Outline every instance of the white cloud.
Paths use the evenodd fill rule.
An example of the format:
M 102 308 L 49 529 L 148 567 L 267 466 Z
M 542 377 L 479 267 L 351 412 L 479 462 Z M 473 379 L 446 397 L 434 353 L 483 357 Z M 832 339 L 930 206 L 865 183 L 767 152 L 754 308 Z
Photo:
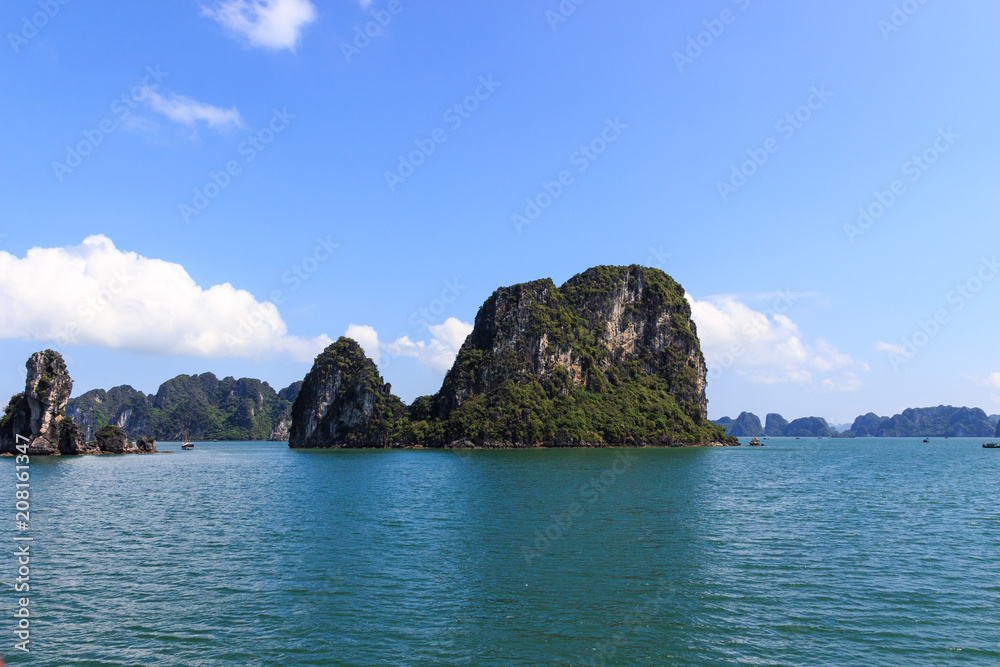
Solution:
M 380 345 L 377 332 L 373 327 L 366 325 L 362 325 L 350 324 L 347 329 L 344 335 L 355 340 L 362 348 L 365 352 L 376 364 L 380 361 L 381 355 Z
M 273 302 L 258 302 L 248 291 L 236 289 L 228 283 L 201 288 L 181 265 L 118 250 L 107 236 L 93 235 L 78 246 L 30 249 L 23 259 L 0 250 L 0 339 L 17 338 L 44 341 L 57 347 L 79 344 L 165 355 L 260 358 L 278 354 L 287 355 L 299 361 L 309 361 L 332 341 L 326 334 L 311 339 L 287 334 L 287 327 Z
M 1000 372 L 994 372 L 985 378 L 985 382 L 986 384 L 995 388 L 1000 389 Z
M 827 391 L 851 391 L 859 389 L 862 382 L 857 372 L 871 370 L 866 363 L 857 361 L 823 338 L 817 338 L 811 342 L 805 340 L 797 325 L 786 315 L 774 311 L 762 312 L 752 309 L 730 294 L 699 301 L 687 295 L 710 374 L 714 377 L 728 372 L 747 377 L 754 383 L 768 385 L 780 384 L 817 385 Z
M 155 91 L 146 88 L 142 97 L 153 110 L 165 115 L 172 120 L 187 125 L 193 125 L 198 121 L 203 121 L 211 128 L 222 130 L 227 130 L 233 127 L 246 127 L 244 122 L 237 108 L 225 109 L 197 101 L 189 97 L 173 94 L 168 97 L 164 97 Z
M 876 343 L 875 350 L 897 355 L 907 358 L 911 358 L 911 353 L 901 346 L 880 341 Z
M 357 341 L 369 356 L 377 363 L 383 354 L 393 357 L 404 356 L 416 358 L 421 364 L 443 374 L 449 370 L 461 346 L 473 328 L 473 325 L 452 317 L 437 325 L 427 325 L 432 337 L 430 341 L 413 341 L 407 336 L 403 336 L 390 343 L 379 341 L 377 332 L 372 326 L 351 324 L 344 335 Z
M 293 51 L 304 27 L 316 19 L 317 13 L 315 6 L 308 0 L 220 0 L 211 7 L 202 7 L 203 14 L 211 17 L 233 33 L 244 39 L 249 45 L 277 50 L 286 48 Z

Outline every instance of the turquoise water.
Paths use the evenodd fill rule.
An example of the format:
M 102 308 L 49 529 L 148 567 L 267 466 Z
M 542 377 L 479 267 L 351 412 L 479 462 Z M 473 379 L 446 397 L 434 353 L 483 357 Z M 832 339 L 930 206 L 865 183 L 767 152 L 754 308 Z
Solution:
M 281 443 L 197 443 L 195 451 L 161 455 L 32 459 L 32 653 L 15 655 L 12 612 L 17 597 L 8 587 L 1 601 L 0 652 L 9 664 L 54 665 L 665 665 L 883 665 L 1000 664 L 1000 525 L 997 502 L 1000 454 L 971 439 L 811 440 L 771 439 L 764 448 L 433 452 L 417 451 L 291 451 Z M 0 460 L 1 490 L 13 502 L 13 460 Z M 0 556 L 0 581 L 11 582 L 17 570 L 14 555 Z M 13 546 L 13 508 L 2 537 Z

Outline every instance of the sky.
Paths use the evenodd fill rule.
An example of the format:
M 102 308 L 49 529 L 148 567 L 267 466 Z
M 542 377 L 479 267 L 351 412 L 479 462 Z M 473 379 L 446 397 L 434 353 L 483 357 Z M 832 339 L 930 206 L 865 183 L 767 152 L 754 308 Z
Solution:
M 710 418 L 747 411 L 850 422 L 858 414 L 944 404 L 975 406 L 1000 413 L 1000 361 L 997 354 L 1000 193 L 999 5 L 980 1 L 852 0 L 826 5 L 748 0 L 677 3 L 576 0 L 423 3 L 410 0 L 165 0 L 139 3 L 9 0 L 0 11 L 0 381 L 0 396 L 23 389 L 25 359 L 37 349 L 52 348 L 64 353 L 78 393 L 125 383 L 148 393 L 179 373 L 261 378 L 278 389 L 304 377 L 317 353 L 342 334 L 357 338 L 404 401 L 435 392 L 484 300 L 498 287 L 550 276 L 558 284 L 593 265 L 643 264 L 667 271 L 686 289 L 708 364 Z

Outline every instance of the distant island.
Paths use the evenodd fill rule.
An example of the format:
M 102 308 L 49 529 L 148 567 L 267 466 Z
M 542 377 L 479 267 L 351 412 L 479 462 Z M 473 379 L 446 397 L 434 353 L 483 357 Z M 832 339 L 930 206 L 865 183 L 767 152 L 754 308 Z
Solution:
M 68 401 L 66 415 L 82 427 L 85 438 L 92 439 L 97 431 L 108 425 L 118 426 L 133 436 L 169 441 L 182 440 L 261 440 L 286 441 L 291 423 L 291 407 L 301 387 L 301 380 L 277 392 L 268 383 L 255 379 L 226 377 L 220 381 L 212 372 L 199 375 L 179 375 L 161 384 L 156 394 L 147 395 L 127 385 L 118 386 L 108 390 L 94 389 Z
M 735 420 L 726 417 L 712 422 L 725 428 L 728 435 L 740 437 L 782 436 L 789 437 L 995 437 L 1000 437 L 1000 415 L 988 415 L 980 408 L 939 406 L 924 408 L 911 408 L 891 417 L 882 416 L 872 413 L 858 416 L 848 430 L 840 431 L 829 425 L 825 419 L 817 417 L 802 418 L 789 422 L 778 414 L 770 413 L 766 415 L 766 424 L 762 427 L 759 417 L 752 413 L 743 412 Z
M 342 337 L 318 356 L 293 405 L 289 444 L 293 448 L 378 447 L 478 447 L 499 448 L 632 446 L 735 445 L 737 441 L 707 419 L 706 381 L 707 371 L 689 306 L 681 286 L 662 271 L 633 265 L 593 267 L 557 287 L 549 278 L 497 289 L 480 308 L 473 327 L 436 395 L 419 397 L 409 406 L 394 395 L 356 341 Z

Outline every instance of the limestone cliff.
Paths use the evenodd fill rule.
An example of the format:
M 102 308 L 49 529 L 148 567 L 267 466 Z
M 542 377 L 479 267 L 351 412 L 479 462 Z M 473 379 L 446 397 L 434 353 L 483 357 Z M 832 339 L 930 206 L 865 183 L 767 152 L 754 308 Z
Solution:
M 27 441 L 27 455 L 75 455 L 109 453 L 145 453 L 156 452 L 155 443 L 152 439 L 142 439 L 137 443 L 130 442 L 122 428 L 110 424 L 98 431 L 94 441 L 86 441 L 84 429 L 65 414 L 73 384 L 63 359 L 58 352 L 46 350 L 32 355 L 26 364 L 27 374 L 25 391 L 12 398 L 0 423 L 0 453 L 17 454 L 16 445 Z M 18 434 L 26 440 L 17 439 Z
M 420 397 L 407 409 L 393 396 L 355 342 L 343 338 L 321 355 L 306 379 L 293 410 L 290 447 L 349 446 L 482 446 L 495 447 L 732 444 L 722 428 L 707 422 L 706 368 L 683 289 L 662 271 L 637 266 L 611 267 L 592 267 L 558 287 L 548 279 L 497 289 L 480 308 L 473 328 L 436 396 Z
M 403 403 L 390 393 L 390 386 L 384 383 L 375 365 L 355 341 L 342 337 L 317 356 L 312 370 L 306 375 L 292 408 L 292 421 L 289 433 L 289 446 L 293 448 L 342 447 L 390 447 L 393 422 L 401 418 L 403 413 Z
M 46 455 L 84 448 L 80 431 L 65 415 L 65 409 L 73 384 L 61 354 L 52 350 L 45 350 L 32 355 L 26 363 L 27 374 L 25 391 L 12 397 L 0 422 L 0 453 L 16 453 L 15 445 L 26 442 L 16 437 L 21 436 L 27 440 L 27 454 L 32 455 Z

